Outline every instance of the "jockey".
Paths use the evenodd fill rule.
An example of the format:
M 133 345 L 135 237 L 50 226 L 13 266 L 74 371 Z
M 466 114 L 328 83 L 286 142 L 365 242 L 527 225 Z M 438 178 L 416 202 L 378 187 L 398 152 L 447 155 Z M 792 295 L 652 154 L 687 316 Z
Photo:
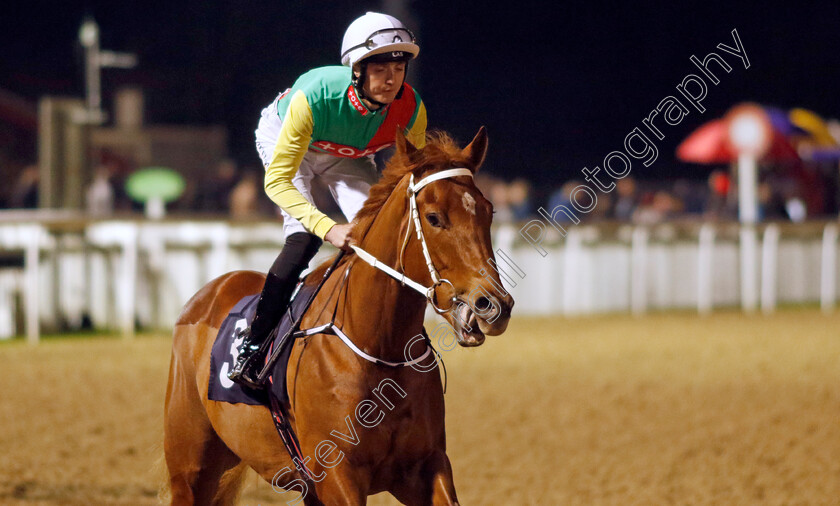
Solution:
M 351 23 L 342 40 L 341 65 L 316 68 L 300 76 L 292 87 L 283 92 L 263 111 L 256 132 L 256 147 L 266 169 L 265 192 L 282 210 L 285 244 L 269 271 L 257 305 L 255 318 L 250 328 L 244 331 L 244 340 L 229 379 L 253 388 L 261 388 L 253 378 L 253 365 L 261 361 L 258 356 L 262 344 L 280 320 L 300 275 L 325 240 L 338 248 L 348 249 L 351 224 L 338 224 L 317 209 L 312 202 L 319 200 L 318 191 L 329 192 L 350 223 L 367 198 L 369 189 L 378 178 L 373 156 L 377 152 L 394 144 L 397 127 L 403 128 L 408 140 L 417 147 L 425 146 L 426 112 L 420 97 L 405 81 L 408 62 L 419 54 L 419 48 L 412 33 L 395 17 L 369 11 Z M 324 184 L 316 187 L 311 184 L 318 177 Z

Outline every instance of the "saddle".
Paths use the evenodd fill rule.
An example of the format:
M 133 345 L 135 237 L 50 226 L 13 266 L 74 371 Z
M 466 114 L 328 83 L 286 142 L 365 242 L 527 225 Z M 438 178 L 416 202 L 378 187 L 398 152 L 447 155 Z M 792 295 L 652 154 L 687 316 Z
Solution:
M 259 294 L 247 295 L 237 302 L 223 321 L 212 348 L 211 357 L 208 396 L 209 400 L 233 403 L 270 406 L 269 392 L 280 402 L 285 403 L 289 400 L 286 382 L 286 371 L 294 339 L 283 339 L 305 310 L 311 295 L 319 287 L 315 284 L 305 285 L 305 278 L 298 282 L 288 307 L 280 321 L 268 338 L 272 341 L 266 361 L 278 346 L 283 346 L 268 378 L 269 386 L 264 390 L 254 390 L 234 382 L 228 378 L 228 374 L 236 359 L 243 340 L 240 332 L 249 327 L 255 315 Z

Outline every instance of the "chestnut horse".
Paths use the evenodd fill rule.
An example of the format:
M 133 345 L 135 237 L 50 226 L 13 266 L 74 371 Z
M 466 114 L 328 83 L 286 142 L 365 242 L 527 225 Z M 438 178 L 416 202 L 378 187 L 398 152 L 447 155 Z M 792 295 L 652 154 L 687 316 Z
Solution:
M 317 334 L 294 341 L 287 374 L 289 420 L 297 433 L 305 463 L 293 462 L 276 431 L 268 407 L 208 401 L 211 348 L 222 321 L 238 300 L 261 290 L 265 275 L 249 271 L 230 272 L 208 283 L 186 304 L 175 326 L 165 410 L 165 453 L 173 504 L 223 504 L 235 502 L 243 473 L 250 466 L 276 489 L 301 491 L 305 504 L 365 504 L 367 496 L 386 490 L 406 505 L 458 505 L 446 444 L 443 391 L 439 374 L 430 355 L 424 363 L 430 367 L 401 367 L 370 361 L 370 357 L 405 365 L 409 357 L 420 357 L 426 344 L 415 337 L 421 332 L 426 304 L 430 300 L 456 330 L 457 341 L 464 346 L 479 346 L 487 335 L 500 335 L 507 326 L 514 299 L 502 289 L 497 271 L 487 268 L 487 261 L 494 258 L 490 235 L 493 207 L 475 186 L 473 177 L 484 158 L 488 141 L 483 127 L 468 146 L 461 150 L 444 133 L 432 138 L 423 149 L 416 149 L 398 132 L 396 152 L 355 219 L 351 237 L 360 250 L 345 254 L 306 312 L 301 328 L 314 328 L 331 321 L 356 345 L 357 351 L 334 335 Z M 313 478 L 315 491 L 309 491 L 300 474 L 306 469 Z M 324 263 L 306 279 L 316 283 L 327 269 Z M 391 275 L 365 261 L 373 256 Z M 424 286 L 425 296 L 410 287 Z M 397 271 L 409 279 L 394 280 Z

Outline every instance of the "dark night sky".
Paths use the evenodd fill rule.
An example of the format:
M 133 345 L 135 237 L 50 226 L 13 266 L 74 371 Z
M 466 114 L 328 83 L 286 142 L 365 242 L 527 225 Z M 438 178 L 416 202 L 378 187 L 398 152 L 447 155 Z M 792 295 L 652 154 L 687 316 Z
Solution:
M 786 107 L 803 106 L 828 117 L 840 117 L 840 2 L 748 2 L 756 7 L 696 2 L 641 3 L 483 2 L 413 1 L 412 10 L 420 36 L 422 73 L 416 86 L 427 104 L 431 127 L 442 128 L 466 142 L 482 124 L 489 128 L 491 147 L 485 169 L 508 179 L 524 174 L 546 189 L 578 175 L 582 167 L 600 165 L 605 154 L 622 147 L 624 136 L 641 122 L 663 97 L 676 94 L 675 87 L 687 73 L 697 73 L 688 56 L 720 52 L 734 68 L 730 74 L 720 73 L 721 84 L 709 88 L 704 115 L 693 110 L 679 126 L 666 128 L 657 163 L 647 168 L 638 163 L 632 167 L 637 178 L 694 177 L 708 169 L 676 163 L 672 152 L 686 133 L 745 99 Z M 147 120 L 157 123 L 225 124 L 229 129 L 231 152 L 244 163 L 257 164 L 251 135 L 262 107 L 307 68 L 337 62 L 344 27 L 365 10 L 381 10 L 380 2 L 197 1 L 172 2 L 61 2 L 59 8 L 40 2 L 16 5 L 0 20 L 0 87 L 32 99 L 44 93 L 82 96 L 81 50 L 74 44 L 83 14 L 92 13 L 102 28 L 102 48 L 138 53 L 141 64 L 136 70 L 104 70 L 103 83 L 105 97 L 120 85 L 141 83 L 147 93 Z M 719 42 L 734 45 L 730 31 L 737 29 L 751 63 L 749 70 L 735 57 L 714 49 Z

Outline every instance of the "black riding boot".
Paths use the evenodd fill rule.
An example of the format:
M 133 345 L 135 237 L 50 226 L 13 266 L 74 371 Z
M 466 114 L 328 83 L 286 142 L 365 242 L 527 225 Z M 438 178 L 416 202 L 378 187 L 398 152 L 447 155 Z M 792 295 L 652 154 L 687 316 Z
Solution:
M 254 389 L 263 388 L 255 377 L 259 368 L 254 366 L 263 363 L 261 359 L 269 341 L 268 337 L 276 327 L 287 308 L 289 300 L 301 273 L 307 266 L 322 244 L 321 239 L 310 233 L 295 233 L 288 237 L 283 248 L 269 271 L 257 305 L 254 319 L 250 327 L 243 332 L 244 339 L 233 367 L 228 376 L 231 380 Z

